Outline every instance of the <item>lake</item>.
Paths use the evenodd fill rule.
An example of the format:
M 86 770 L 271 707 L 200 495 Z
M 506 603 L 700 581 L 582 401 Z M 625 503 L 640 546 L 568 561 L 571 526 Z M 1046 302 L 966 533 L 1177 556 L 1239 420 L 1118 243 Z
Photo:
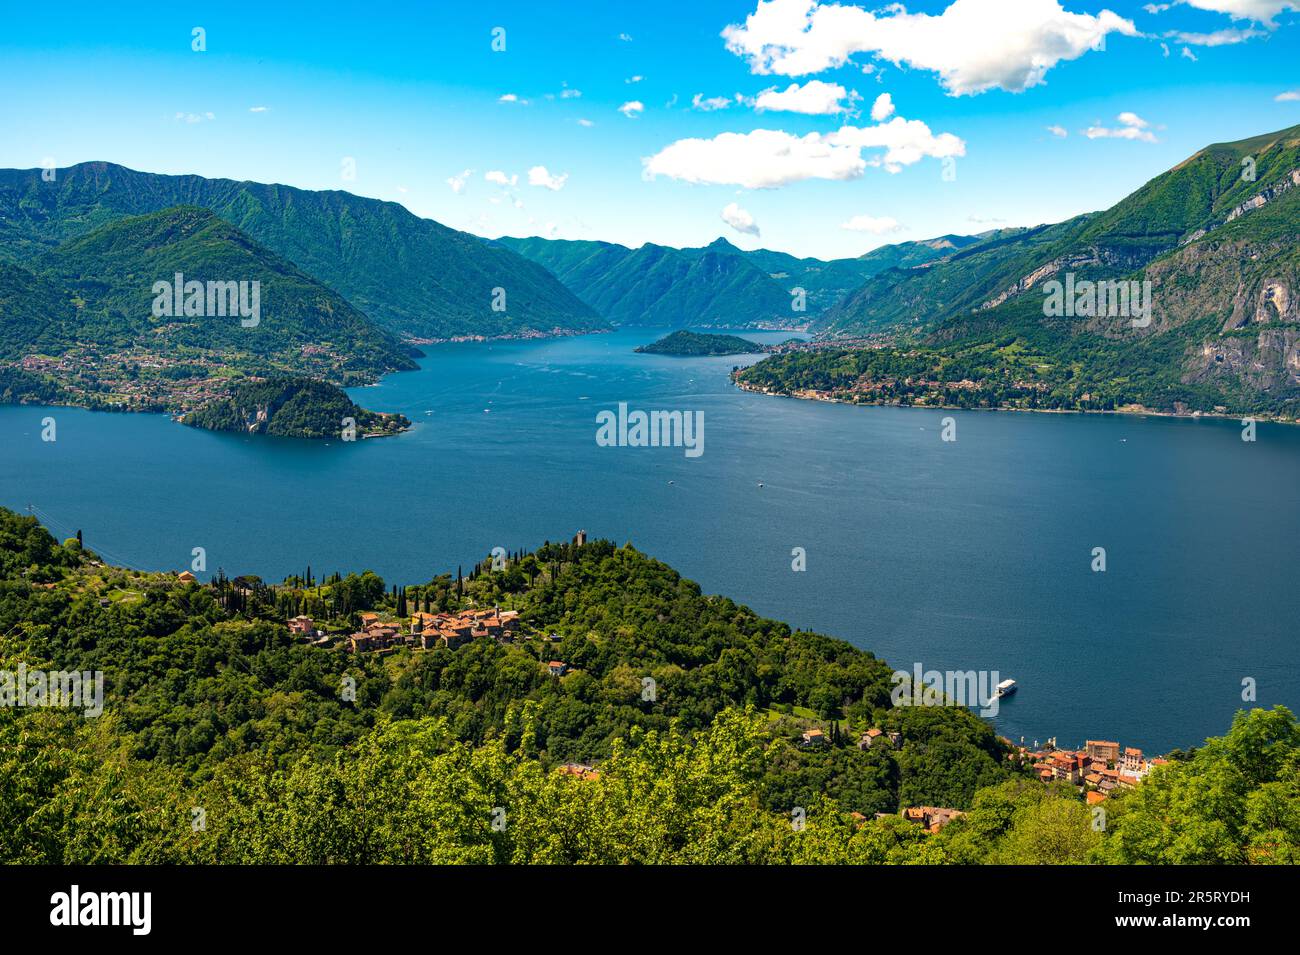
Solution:
M 407 414 L 416 429 L 401 436 L 343 444 L 209 433 L 177 425 L 165 416 L 95 413 L 69 408 L 0 407 L 0 505 L 23 511 L 29 503 L 61 539 L 83 528 L 86 544 L 113 562 L 148 569 L 185 569 L 193 547 L 206 547 L 209 568 L 279 580 L 310 565 L 316 574 L 372 568 L 390 583 L 417 583 L 482 558 L 496 545 L 514 550 L 569 537 L 580 528 L 659 557 L 702 585 L 777 619 L 844 638 L 903 669 L 994 670 L 1020 684 L 994 721 L 1001 733 L 1030 742 L 1056 736 L 1063 747 L 1094 737 L 1161 752 L 1223 732 L 1242 701 L 1242 680 L 1256 681 L 1258 704 L 1300 706 L 1300 650 L 1292 605 L 1300 554 L 1300 428 L 1262 423 L 1252 444 L 1233 421 L 855 407 L 747 394 L 730 385 L 728 370 L 758 357 L 678 358 L 633 353 L 666 329 L 625 329 L 614 333 L 553 340 L 429 346 L 418 370 L 351 393 L 364 407 Z M 703 454 L 689 458 L 682 447 L 598 446 L 596 414 L 622 403 L 631 410 L 703 412 Z M 56 417 L 58 441 L 40 441 L 40 420 Z M 956 441 L 941 441 L 941 418 L 955 418 Z M 806 571 L 792 571 L 792 549 L 806 551 Z M 1106 572 L 1092 571 L 1097 547 L 1105 548 Z M 743 333 L 768 343 L 787 333 Z

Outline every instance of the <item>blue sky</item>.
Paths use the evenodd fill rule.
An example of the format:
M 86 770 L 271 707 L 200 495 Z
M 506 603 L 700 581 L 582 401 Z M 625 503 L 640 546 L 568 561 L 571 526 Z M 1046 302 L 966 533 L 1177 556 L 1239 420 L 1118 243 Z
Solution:
M 18 4 L 7 11 L 1 39 L 0 167 L 107 160 L 143 170 L 279 182 L 312 189 L 337 188 L 402 203 L 416 213 L 482 235 L 532 235 L 700 246 L 722 234 L 743 248 L 765 247 L 821 257 L 855 256 L 887 242 L 1057 220 L 1107 206 L 1208 143 L 1238 139 L 1300 123 L 1300 0 L 1188 0 L 1168 5 L 1085 0 L 938 0 L 882 10 L 801 0 L 616 3 L 580 3 L 260 4 Z M 205 30 L 206 51 L 192 50 L 194 27 Z M 496 27 L 504 28 L 505 51 L 492 50 Z M 345 179 L 345 156 L 355 161 L 355 178 Z

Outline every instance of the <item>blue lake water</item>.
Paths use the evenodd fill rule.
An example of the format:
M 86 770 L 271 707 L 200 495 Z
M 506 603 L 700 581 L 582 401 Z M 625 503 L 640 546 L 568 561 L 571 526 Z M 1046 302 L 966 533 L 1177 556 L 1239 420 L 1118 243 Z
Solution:
M 456 344 L 428 348 L 420 369 L 352 393 L 367 408 L 403 412 L 417 425 L 406 435 L 344 445 L 215 434 L 179 426 L 163 416 L 92 413 L 68 408 L 0 407 L 0 504 L 20 510 L 31 503 L 61 538 L 83 528 L 86 543 L 115 562 L 148 569 L 184 569 L 195 546 L 206 547 L 209 567 L 277 580 L 310 564 L 316 573 L 373 569 L 390 582 L 416 583 L 483 557 L 494 547 L 527 548 L 586 529 L 591 536 L 631 542 L 702 584 L 770 616 L 847 639 L 903 669 L 995 670 L 1021 684 L 994 721 L 1007 736 L 1076 744 L 1087 738 L 1115 739 L 1159 752 L 1226 730 L 1248 677 L 1258 682 L 1258 704 L 1300 706 L 1300 650 L 1294 608 L 1300 541 L 1300 428 L 1260 424 L 1256 443 L 1243 442 L 1237 422 L 856 407 L 749 395 L 730 385 L 728 370 L 758 357 L 681 359 L 632 353 L 664 330 L 635 329 L 561 340 Z M 689 459 L 681 448 L 598 447 L 595 414 L 620 402 L 633 409 L 703 411 L 704 453 Z M 40 441 L 40 419 L 56 417 L 57 442 Z M 957 441 L 940 441 L 941 417 L 956 418 Z M 1107 572 L 1091 571 L 1094 547 L 1106 548 Z M 794 547 L 806 548 L 807 571 L 791 571 Z M 749 333 L 764 342 L 784 339 L 785 333 Z

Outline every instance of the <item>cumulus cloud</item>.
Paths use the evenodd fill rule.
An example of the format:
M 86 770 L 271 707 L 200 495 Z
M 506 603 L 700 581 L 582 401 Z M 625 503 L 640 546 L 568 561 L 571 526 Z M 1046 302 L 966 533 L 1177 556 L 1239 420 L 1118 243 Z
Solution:
M 527 105 L 528 100 L 520 98 L 516 93 L 506 93 L 499 97 L 498 102 L 512 104 Z
M 782 92 L 775 87 L 760 92 L 753 102 L 757 110 L 785 111 L 813 115 L 823 115 L 845 112 L 857 94 L 848 92 L 843 86 L 818 80 L 811 80 L 801 86 L 797 83 L 791 84 Z
M 1068 132 L 1064 127 L 1054 124 L 1044 127 L 1044 128 L 1055 137 L 1064 138 L 1068 136 Z
M 211 121 L 215 119 L 215 115 L 211 112 L 197 113 L 176 112 L 174 118 L 176 121 L 183 122 L 187 124 L 198 124 L 207 121 Z
M 1121 113 L 1117 117 L 1120 127 L 1105 127 L 1098 125 L 1091 126 L 1083 131 L 1083 135 L 1090 139 L 1107 138 L 1115 138 L 1149 142 L 1157 142 L 1155 135 L 1150 129 L 1150 124 L 1135 113 L 1126 111 Z
M 732 228 L 738 232 L 755 236 L 760 236 L 760 230 L 752 215 L 733 201 L 721 210 L 721 218 Z
M 737 185 L 748 188 L 772 188 L 807 179 L 848 180 L 860 177 L 869 166 L 881 166 L 893 173 L 926 157 L 965 156 L 965 143 L 950 132 L 934 135 L 925 123 L 896 118 L 887 123 L 868 127 L 843 126 L 830 134 L 810 133 L 801 137 L 779 130 L 758 129 L 747 133 L 723 133 L 710 139 L 691 138 L 676 141 L 642 162 L 647 176 L 665 175 L 689 183 Z M 865 159 L 863 150 L 879 150 Z
M 1277 95 L 1274 99 L 1277 102 L 1281 102 L 1300 101 L 1300 90 L 1293 90 L 1289 91 L 1285 91 Z
M 1132 22 L 1106 9 L 1095 15 L 1067 12 L 1057 0 L 956 0 L 938 15 L 911 14 L 899 3 L 877 11 L 814 0 L 761 0 L 743 24 L 731 24 L 721 33 L 730 51 L 747 59 L 753 73 L 798 76 L 816 73 L 843 65 L 855 54 L 867 53 L 894 63 L 938 74 L 941 85 L 953 95 L 977 94 L 997 87 L 1015 93 L 1042 83 L 1049 69 L 1102 47 L 1108 34 L 1140 35 Z
M 627 101 L 618 108 L 623 115 L 629 118 L 635 118 L 641 114 L 644 110 L 644 105 L 641 101 Z
M 256 113 L 260 113 L 269 111 L 271 107 L 263 106 L 255 106 L 249 108 L 249 112 Z
M 560 96 L 562 99 L 579 98 L 583 95 L 580 90 L 570 88 L 566 88 L 561 91 Z
M 626 78 L 624 82 L 627 84 L 635 84 L 640 82 L 645 78 L 641 75 L 633 75 L 633 76 Z
M 594 122 L 588 119 L 584 118 L 577 119 L 578 124 L 584 127 L 590 127 L 594 126 Z
M 464 190 L 473 172 L 471 169 L 467 169 L 457 175 L 454 175 L 445 180 L 454 193 L 461 194 Z
M 871 117 L 874 122 L 881 122 L 888 118 L 895 110 L 890 93 L 882 93 L 874 100 L 871 110 Z
M 643 159 L 646 174 L 651 177 L 661 175 L 696 184 L 730 184 L 753 188 L 771 188 L 806 179 L 848 180 L 861 176 L 866 167 L 859 150 L 849 146 L 834 146 L 816 132 L 800 137 L 782 131 L 759 129 L 745 134 L 723 133 L 711 139 L 690 138 L 676 141 L 653 156 Z
M 512 187 L 516 185 L 518 181 L 518 175 L 512 175 L 508 177 L 503 171 L 497 170 L 490 170 L 485 173 L 484 177 L 486 181 L 505 187 Z
M 528 183 L 532 186 L 542 187 L 554 191 L 558 191 L 563 188 L 568 177 L 567 173 L 556 175 L 551 175 L 545 166 L 538 165 L 530 168 L 528 172 Z
M 900 223 L 892 217 L 874 217 L 867 215 L 856 215 L 840 225 L 842 229 L 859 232 L 865 232 L 875 235 L 881 235 L 896 232 L 901 229 Z
M 1273 18 L 1285 10 L 1300 11 L 1300 3 L 1295 0 L 1181 0 L 1186 4 L 1198 9 L 1226 14 L 1235 19 L 1250 20 L 1261 23 L 1271 28 L 1276 26 Z
M 1196 55 L 1186 46 L 1181 47 L 1181 56 L 1195 62 L 1199 61 Z
M 844 126 L 824 138 L 833 145 L 849 145 L 861 149 L 883 149 L 884 153 L 867 160 L 869 166 L 883 165 L 886 170 L 893 173 L 926 157 L 937 158 L 965 156 L 965 142 L 951 133 L 933 134 L 924 122 L 896 116 L 887 122 L 875 126 L 863 127 Z

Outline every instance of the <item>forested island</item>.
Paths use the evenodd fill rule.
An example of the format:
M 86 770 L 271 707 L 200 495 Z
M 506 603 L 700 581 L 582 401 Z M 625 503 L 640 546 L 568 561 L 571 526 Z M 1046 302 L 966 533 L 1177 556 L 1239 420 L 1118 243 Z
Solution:
M 0 509 L 0 675 L 0 694 L 14 695 L 13 675 L 26 670 L 103 671 L 103 715 L 44 705 L 0 705 L 0 861 L 11 863 L 1247 863 L 1293 863 L 1300 857 L 1300 728 L 1286 709 L 1242 711 L 1225 737 L 1171 757 L 1134 788 L 1110 797 L 1102 828 L 1075 785 L 1043 782 L 987 724 L 963 706 L 893 706 L 889 665 L 841 640 L 791 628 L 699 587 L 636 549 L 603 541 L 552 543 L 417 585 L 391 586 L 373 573 L 318 573 L 309 566 L 279 584 L 218 573 L 211 582 L 105 565 L 77 536 L 59 544 L 33 519 Z M 350 653 L 344 634 L 472 611 L 519 614 L 509 636 L 472 635 L 463 642 Z M 923 821 L 947 813 L 941 829 Z
M 765 346 L 734 335 L 707 333 L 698 333 L 687 330 L 678 330 L 652 343 L 637 347 L 635 352 L 676 356 L 717 356 L 755 353 L 765 351 Z
M 343 390 L 331 384 L 313 379 L 285 377 L 261 381 L 251 380 L 236 384 L 228 397 L 218 399 L 180 419 L 187 425 L 212 430 L 315 439 L 373 437 L 399 433 L 410 428 L 410 420 L 401 414 L 372 412 L 355 404 Z

